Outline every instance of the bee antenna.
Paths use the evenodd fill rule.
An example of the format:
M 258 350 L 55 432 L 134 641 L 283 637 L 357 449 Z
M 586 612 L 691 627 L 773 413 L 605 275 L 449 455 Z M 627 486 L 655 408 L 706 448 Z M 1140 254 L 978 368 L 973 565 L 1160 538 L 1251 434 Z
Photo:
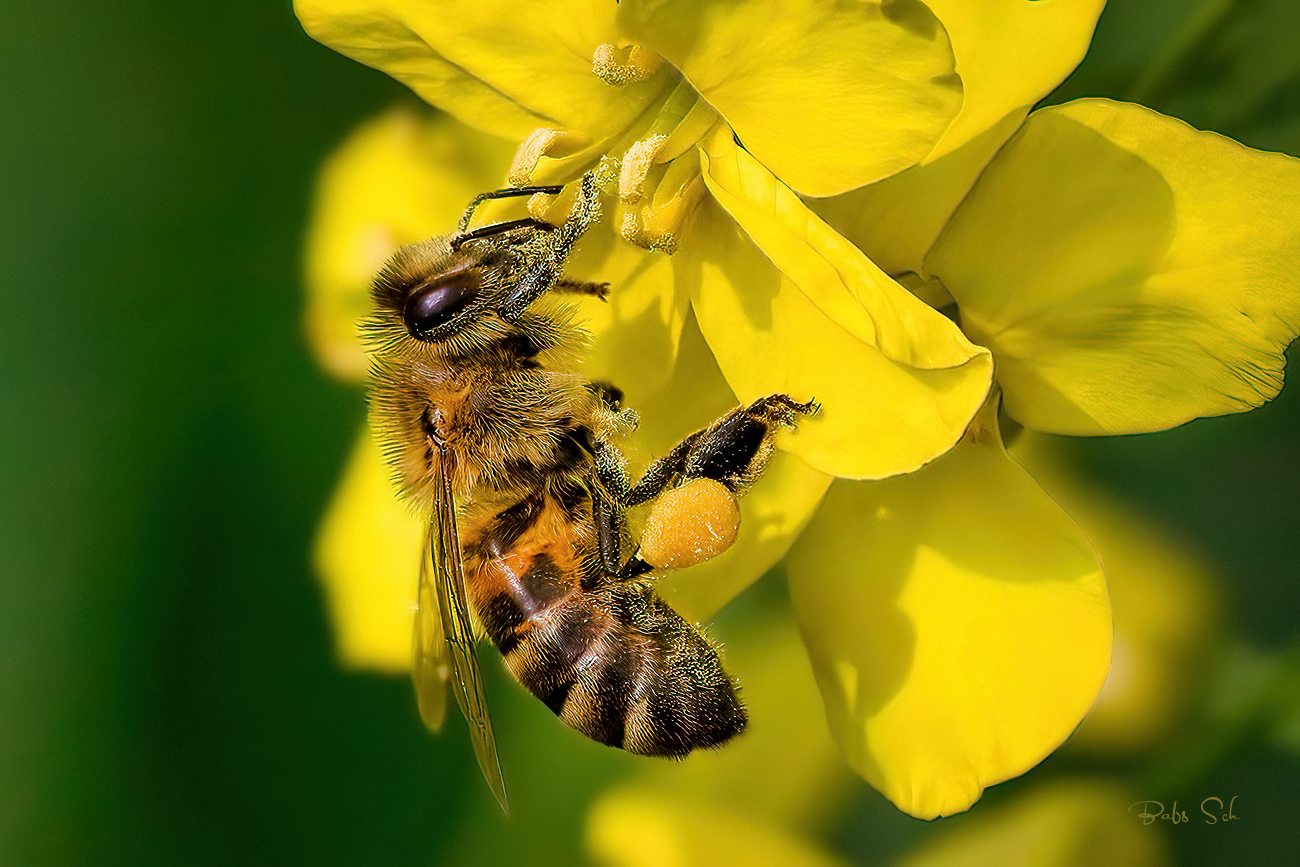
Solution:
M 542 221 L 529 217 L 480 227 L 457 235 L 450 242 L 451 249 L 456 252 L 467 243 L 471 241 L 516 230 L 522 228 L 530 228 L 553 231 L 556 227 Z
M 511 187 L 483 193 L 476 196 L 469 203 L 458 225 L 458 232 L 464 232 L 467 228 L 474 210 L 484 201 L 535 194 L 547 194 L 554 195 L 560 193 L 564 187 L 558 185 L 544 186 Z

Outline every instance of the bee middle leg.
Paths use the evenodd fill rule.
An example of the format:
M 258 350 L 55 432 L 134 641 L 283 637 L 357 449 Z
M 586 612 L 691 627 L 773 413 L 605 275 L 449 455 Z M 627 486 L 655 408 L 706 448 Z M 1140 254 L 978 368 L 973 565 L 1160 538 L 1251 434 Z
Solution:
M 578 281 L 561 277 L 556 282 L 552 288 L 553 290 L 576 294 L 591 295 L 605 301 L 609 293 L 610 284 L 606 282 L 599 283 L 583 281 Z
M 795 426 L 800 416 L 812 415 L 818 408 L 815 402 L 800 403 L 785 394 L 773 394 L 733 410 L 707 427 L 690 434 L 666 455 L 652 463 L 635 485 L 630 483 L 620 455 L 609 445 L 598 445 L 596 452 L 596 475 L 607 496 L 601 496 L 597 517 L 600 532 L 603 564 L 608 572 L 620 578 L 630 578 L 650 570 L 650 566 L 634 554 L 626 563 L 617 564 L 625 509 L 650 500 L 671 486 L 679 486 L 695 479 L 706 478 L 719 482 L 738 497 L 761 476 L 772 454 L 776 432 L 782 428 Z

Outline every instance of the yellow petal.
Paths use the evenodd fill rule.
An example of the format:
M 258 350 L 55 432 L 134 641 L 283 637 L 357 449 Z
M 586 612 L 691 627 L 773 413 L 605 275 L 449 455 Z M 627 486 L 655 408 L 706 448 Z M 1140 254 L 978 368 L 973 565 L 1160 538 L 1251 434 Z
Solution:
M 1099 692 L 1110 657 L 1111 624 L 1104 580 L 1089 543 L 1072 521 L 1003 450 L 994 420 L 987 408 L 964 441 L 949 454 L 914 474 L 880 482 L 838 482 L 791 553 L 788 567 L 792 596 L 819 683 L 832 733 L 851 766 L 902 810 L 924 819 L 960 812 L 976 801 L 985 787 L 1025 772 L 1056 748 L 1075 727 Z
M 1081 62 L 1106 0 L 923 0 L 947 30 L 964 91 L 960 112 L 926 161 L 932 160 L 954 150 L 1000 122 L 1007 114 L 1022 113 L 1054 89 Z
M 464 3 L 447 0 L 294 0 L 298 17 L 311 37 L 356 60 L 394 76 L 426 101 L 485 131 L 519 142 L 536 127 L 556 127 L 599 137 L 621 128 L 673 79 L 667 68 L 643 80 L 614 88 L 592 73 L 598 47 L 620 41 L 613 24 L 614 5 L 600 0 L 557 0 L 545 3 L 520 3 L 492 0 Z
M 613 382 L 624 391 L 627 404 L 635 408 L 662 390 L 675 366 L 682 329 L 689 311 L 689 297 L 673 285 L 669 257 L 633 246 L 617 236 L 608 222 L 597 224 L 583 237 L 563 271 L 571 279 L 610 284 L 607 300 L 585 299 L 578 306 L 576 320 L 591 336 L 583 368 L 595 380 Z
M 879 179 L 920 161 L 934 146 L 961 106 L 961 82 L 953 73 L 953 59 L 945 31 L 922 3 L 913 1 L 833 3 L 822 0 L 763 0 L 742 4 L 680 0 L 627 0 L 619 5 L 618 20 L 628 37 L 667 58 L 735 130 L 748 150 L 793 188 L 813 196 L 835 195 Z
M 369 364 L 358 338 L 357 323 L 369 306 L 369 286 L 376 272 L 398 247 L 453 229 L 471 196 L 500 185 L 514 148 L 506 141 L 472 130 L 447 116 L 400 107 L 388 111 L 359 126 L 330 157 L 319 176 L 306 247 L 307 332 L 318 361 L 330 372 L 347 379 L 361 380 Z
M 1009 451 L 1084 528 L 1103 562 L 1111 595 L 1115 631 L 1112 665 L 1097 701 L 1070 742 L 1070 748 L 1105 753 L 1132 753 L 1150 748 L 1165 738 L 1182 718 L 1200 676 L 1221 606 L 1216 602 L 1205 564 L 1192 555 L 1192 546 L 1168 532 L 1153 519 L 1101 492 L 1072 473 L 1058 438 L 1023 431 Z
M 1028 428 L 1065 434 L 1116 434 L 1164 430 L 1196 417 L 1244 411 L 1273 398 L 1281 387 L 1284 350 L 1300 323 L 1300 160 L 1259 152 L 1137 106 L 1093 99 L 1037 111 L 988 167 L 935 246 L 926 264 L 958 301 L 966 333 L 994 351 L 1008 411 Z
M 915 166 L 881 181 L 843 195 L 810 202 L 810 207 L 889 274 L 924 273 L 925 255 L 988 162 L 1023 121 L 1026 111 L 1016 111 L 989 130 L 935 161 Z
M 713 867 L 720 864 L 743 864 L 749 867 L 837 867 L 841 862 L 808 841 L 723 805 L 702 802 L 690 797 L 669 798 L 632 788 L 623 788 L 606 793 L 596 802 L 588 819 L 587 847 L 595 862 L 610 867 Z
M 390 474 L 368 430 L 363 430 L 320 528 L 315 548 L 315 564 L 324 586 L 338 654 L 346 666 L 395 672 L 409 671 L 420 545 L 423 536 L 419 520 L 397 499 Z
M 823 223 L 792 193 L 727 136 L 715 137 L 704 160 L 705 179 L 715 199 L 703 202 L 674 261 L 674 277 L 689 290 L 700 326 L 729 384 L 744 402 L 779 391 L 801 400 L 815 399 L 823 406 L 818 416 L 803 422 L 788 448 L 815 469 L 837 476 L 877 478 L 913 470 L 952 447 L 984 399 L 991 376 L 990 358 L 966 340 L 952 323 L 892 281 L 854 247 Z
M 705 622 L 735 596 L 775 565 L 786 553 L 815 510 L 832 479 L 778 449 L 764 475 L 740 500 L 740 531 L 735 545 L 711 561 L 662 576 L 657 585 L 659 591 L 688 621 Z M 641 424 L 629 448 L 629 467 L 635 477 L 651 459 L 664 455 L 689 433 L 707 425 L 738 404 L 722 375 L 693 318 L 689 318 L 682 333 L 681 350 L 671 376 L 656 396 L 630 405 L 640 413 Z
M 1138 797 L 1110 781 L 1066 778 L 1023 793 L 1016 799 L 983 812 L 953 820 L 901 862 L 901 867 L 1065 867 L 1162 867 L 1172 862 L 1163 836 L 1143 826 L 1135 811 L 1127 810 Z

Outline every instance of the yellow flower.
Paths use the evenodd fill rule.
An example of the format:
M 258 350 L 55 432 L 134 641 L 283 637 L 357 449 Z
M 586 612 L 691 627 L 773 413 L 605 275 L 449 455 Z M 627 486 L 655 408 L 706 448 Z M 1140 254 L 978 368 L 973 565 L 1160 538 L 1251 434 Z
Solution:
M 1014 118 L 940 161 L 818 205 L 831 222 L 892 275 L 919 287 L 928 298 L 957 304 L 964 332 L 994 353 L 1008 414 L 1027 427 L 1045 432 L 1080 435 L 1140 433 L 1168 429 L 1194 418 L 1249 410 L 1275 397 L 1282 385 L 1283 351 L 1300 326 L 1300 276 L 1296 264 L 1300 163 L 1285 155 L 1260 152 L 1133 104 L 1090 98 L 1036 111 L 1021 125 Z
M 921 297 L 950 310 L 970 337 L 993 351 L 1006 414 L 1029 429 L 1066 434 L 1136 433 L 1167 429 L 1197 417 L 1249 410 L 1278 394 L 1286 349 L 1300 321 L 1300 162 L 1284 155 L 1261 153 L 1137 106 L 1085 99 L 1008 120 L 940 160 L 815 206 L 841 231 Z M 910 582 L 902 593 L 886 582 L 828 587 L 823 575 L 848 569 L 848 555 L 837 560 L 816 550 L 842 533 L 892 540 L 932 524 L 923 547 L 938 553 L 941 567 L 906 565 L 897 571 L 967 571 L 985 555 L 975 574 L 996 578 L 980 599 L 991 603 L 1001 594 L 1051 593 L 1050 576 L 1067 580 L 1058 591 L 1105 593 L 1080 533 L 1054 520 L 1044 495 L 991 437 L 982 451 L 967 443 L 907 480 L 837 485 L 791 556 L 790 579 L 835 729 L 850 759 L 866 777 L 896 792 L 939 775 L 915 773 L 923 760 L 944 763 L 955 786 L 965 765 L 967 791 L 975 794 L 992 766 L 1008 767 L 1007 746 L 1025 756 L 1060 720 L 1018 714 L 1050 677 L 1085 676 L 1079 655 L 1067 660 L 1036 647 L 1041 640 L 1062 651 L 1051 630 L 1085 644 L 1079 629 L 1095 634 L 1077 605 L 1051 618 L 1039 607 L 1038 631 L 1004 621 L 1014 608 L 1005 602 L 988 611 L 953 596 L 954 581 Z M 934 677 L 952 680 L 951 697 L 970 691 L 977 705 L 1011 708 L 996 737 L 983 740 L 943 736 L 963 720 L 958 702 L 925 716 L 923 695 L 907 706 L 908 685 L 896 690 L 881 660 L 890 660 L 914 684 L 928 661 Z M 982 511 L 1005 531 L 999 538 L 1026 552 L 1018 564 L 998 565 L 986 531 L 969 517 Z M 997 670 L 962 658 L 980 639 L 993 646 L 999 633 L 1009 660 Z M 834 631 L 825 628 L 851 591 L 866 614 Z M 878 755 L 897 754 L 900 735 L 919 755 L 901 767 L 879 763 Z M 956 616 L 947 624 L 920 609 L 940 605 Z M 1034 560 L 1038 582 L 1009 580 Z M 914 735 L 917 718 L 934 728 L 927 746 Z M 959 804 L 964 798 L 956 787 L 940 800 Z M 996 744 L 999 756 L 971 751 Z M 971 499 L 971 486 L 982 486 L 985 498 Z M 893 541 L 909 558 L 915 545 Z M 988 629 L 982 636 L 967 636 L 977 623 Z M 1016 670 L 1017 660 L 1040 674 Z
M 611 154 L 621 161 L 610 221 L 587 236 L 569 271 L 613 284 L 611 304 L 583 311 L 595 339 L 589 370 L 620 385 L 645 419 L 639 436 L 654 455 L 736 403 L 777 391 L 819 399 L 825 410 L 802 428 L 744 503 L 741 539 L 715 561 L 660 579 L 660 591 L 688 618 L 704 619 L 782 557 L 806 527 L 788 562 L 792 595 L 837 745 L 855 769 L 903 810 L 925 818 L 964 810 L 990 785 L 1031 768 L 1069 735 L 1099 690 L 1110 656 L 1107 592 L 1091 545 L 1066 514 L 1005 453 L 990 385 L 992 352 L 1009 413 L 1042 430 L 1097 433 L 1155 429 L 1267 398 L 1280 375 L 1279 348 L 1294 334 L 1290 166 L 1238 148 L 1241 187 L 1199 186 L 1198 164 L 1226 157 L 1206 138 L 1151 122 L 1161 135 L 1135 135 L 1096 101 L 1025 115 L 1081 58 L 1101 5 L 1097 0 L 898 0 L 884 3 L 712 4 L 657 2 L 456 5 L 412 0 L 297 0 L 298 16 L 317 39 L 393 75 L 463 122 L 388 114 L 357 135 L 325 175 L 313 243 L 312 331 L 330 369 L 353 374 L 363 365 L 344 335 L 382 235 L 395 244 L 446 231 L 469 193 L 511 183 L 567 183 Z M 317 549 L 346 659 L 358 664 L 405 667 L 418 535 L 386 490 L 376 448 L 363 436 Z M 520 141 L 513 163 L 466 162 L 469 154 L 503 154 Z M 376 563 L 378 552 L 410 551 L 409 566 Z M 934 309 L 957 301 L 965 333 Z M 1183 401 L 1171 371 L 1195 369 Z M 389 174 L 399 195 L 384 194 L 368 173 Z M 797 193 L 823 198 L 815 215 Z M 1287 279 L 1271 290 L 1245 278 Z
M 791 440 L 790 450 L 822 474 L 876 479 L 914 470 L 952 447 L 985 398 L 991 373 L 990 359 L 950 322 L 900 287 L 808 211 L 793 191 L 822 196 L 845 192 L 952 151 L 1009 112 L 1030 104 L 1053 87 L 1081 57 L 1101 4 L 1095 0 L 989 2 L 976 9 L 954 2 L 757 2 L 744 5 L 588 0 L 531 5 L 501 0 L 465 5 L 421 0 L 297 0 L 298 15 L 311 35 L 351 57 L 389 72 L 429 102 L 479 130 L 522 143 L 508 176 L 513 183 L 567 184 L 612 154 L 622 165 L 609 221 L 621 238 L 587 242 L 604 250 L 603 260 L 573 263 L 577 274 L 597 265 L 601 281 L 658 267 L 659 322 L 660 352 L 627 370 L 593 361 L 593 369 L 619 382 L 631 405 L 642 405 L 661 385 L 643 371 L 670 372 L 689 309 L 731 389 L 742 402 L 777 391 L 817 398 L 824 410 Z M 670 265 L 620 241 L 651 249 L 682 250 Z M 989 63 L 997 53 L 1015 54 L 1014 64 Z

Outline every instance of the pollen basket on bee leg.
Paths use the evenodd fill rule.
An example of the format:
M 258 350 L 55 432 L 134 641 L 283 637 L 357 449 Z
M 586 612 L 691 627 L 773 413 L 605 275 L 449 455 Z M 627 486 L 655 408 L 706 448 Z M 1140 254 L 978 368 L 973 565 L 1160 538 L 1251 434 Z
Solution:
M 641 537 L 640 557 L 655 568 L 681 568 L 708 561 L 728 549 L 734 542 L 738 534 L 740 515 L 735 495 L 720 482 L 707 478 L 697 478 L 662 494 L 652 505 Z

